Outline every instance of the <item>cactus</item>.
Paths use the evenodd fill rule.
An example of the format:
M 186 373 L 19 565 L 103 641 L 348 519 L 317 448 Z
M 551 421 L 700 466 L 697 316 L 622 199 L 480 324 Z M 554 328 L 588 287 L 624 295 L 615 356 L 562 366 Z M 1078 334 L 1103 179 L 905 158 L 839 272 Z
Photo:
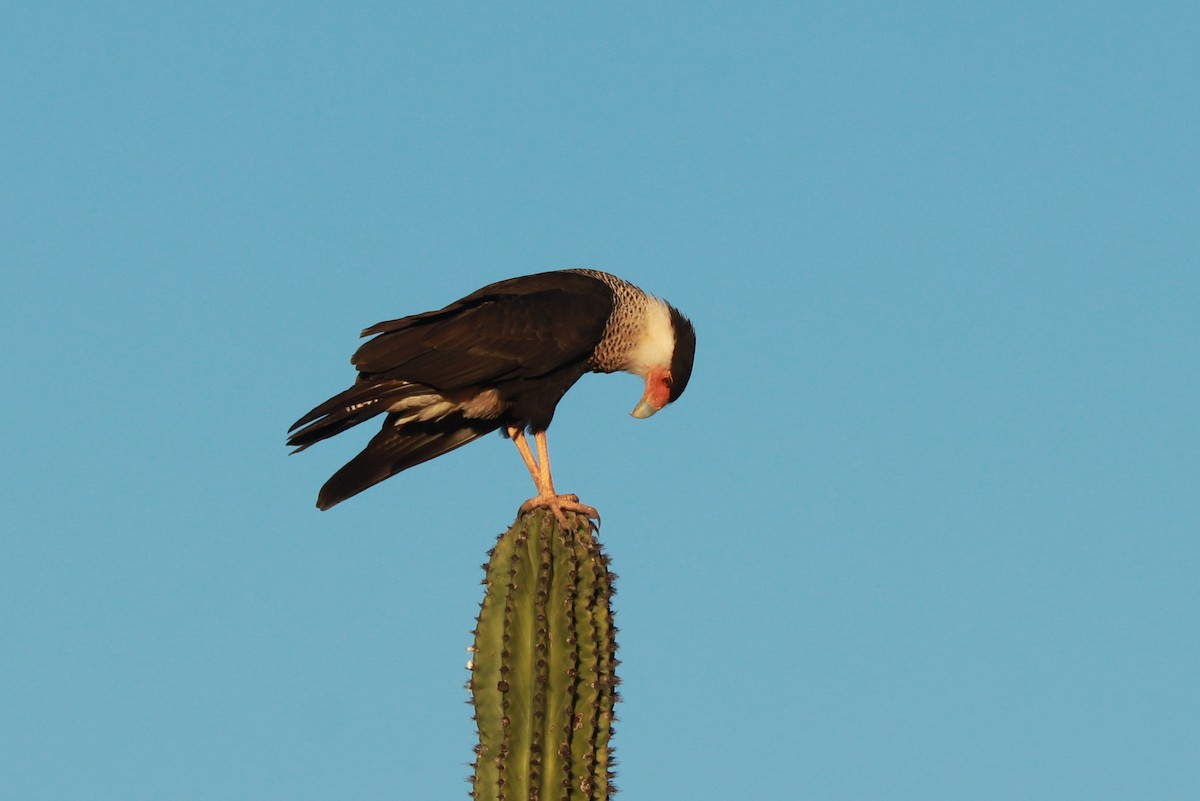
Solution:
M 609 745 L 617 693 L 615 632 L 610 604 L 614 578 L 586 517 L 568 514 L 566 528 L 550 513 L 541 510 L 522 514 L 491 550 L 484 583 L 487 587 L 476 628 L 470 688 L 478 732 L 472 798 L 501 801 L 575 801 L 607 799 L 612 791 L 612 750 Z

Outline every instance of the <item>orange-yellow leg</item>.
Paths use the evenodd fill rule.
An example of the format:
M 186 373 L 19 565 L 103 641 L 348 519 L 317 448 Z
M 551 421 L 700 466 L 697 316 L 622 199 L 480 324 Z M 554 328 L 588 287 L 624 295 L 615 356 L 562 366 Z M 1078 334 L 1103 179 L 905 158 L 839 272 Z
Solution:
M 509 427 L 508 432 L 519 452 L 535 484 L 537 496 L 526 501 L 520 508 L 521 513 L 537 508 L 546 508 L 551 510 L 564 528 L 568 525 L 564 512 L 568 511 L 582 514 L 599 522 L 599 515 L 596 509 L 579 502 L 578 496 L 573 494 L 558 494 L 554 489 L 549 460 L 547 439 L 544 431 L 536 432 L 534 436 L 537 449 L 537 458 L 533 455 L 523 431 L 519 428 Z
M 508 426 L 507 432 L 518 450 L 535 483 L 538 484 L 540 494 L 539 473 L 539 466 L 532 452 L 522 429 L 512 426 Z

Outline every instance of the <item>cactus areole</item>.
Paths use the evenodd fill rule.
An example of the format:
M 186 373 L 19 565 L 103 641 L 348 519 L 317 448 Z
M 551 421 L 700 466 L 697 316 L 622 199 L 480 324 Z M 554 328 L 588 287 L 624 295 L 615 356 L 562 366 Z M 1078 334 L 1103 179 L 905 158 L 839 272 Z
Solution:
M 486 592 L 476 627 L 469 685 L 479 734 L 471 797 L 491 801 L 593 801 L 610 797 L 613 761 L 610 741 L 617 692 L 615 628 L 610 605 L 614 580 L 586 517 L 569 513 L 566 527 L 554 515 L 536 511 L 523 514 L 498 540 L 486 568 Z
M 545 432 L 563 395 L 584 373 L 626 371 L 644 378 L 646 387 L 631 415 L 646 419 L 682 394 L 692 373 L 696 334 L 690 322 L 670 304 L 609 273 L 590 270 L 564 270 L 515 278 L 489 285 L 443 308 L 373 325 L 361 334 L 374 337 L 360 347 L 351 360 L 359 372 L 355 385 L 312 409 L 291 427 L 288 443 L 298 451 L 384 413 L 383 428 L 361 452 L 325 482 L 316 505 L 324 510 L 406 469 L 457 448 L 491 432 L 500 431 L 513 439 L 538 491 L 523 508 L 547 507 L 566 525 L 565 511 L 596 515 L 573 496 L 557 494 L 552 482 Z M 536 457 L 524 433 L 534 434 Z

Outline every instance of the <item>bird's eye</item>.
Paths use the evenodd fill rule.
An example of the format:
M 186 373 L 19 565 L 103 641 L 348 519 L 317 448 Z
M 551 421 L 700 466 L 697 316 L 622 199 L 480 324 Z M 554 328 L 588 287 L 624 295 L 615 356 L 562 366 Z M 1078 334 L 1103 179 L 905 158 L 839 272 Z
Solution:
M 673 383 L 672 377 L 668 375 L 663 377 L 662 380 L 663 385 L 668 388 L 672 387 Z

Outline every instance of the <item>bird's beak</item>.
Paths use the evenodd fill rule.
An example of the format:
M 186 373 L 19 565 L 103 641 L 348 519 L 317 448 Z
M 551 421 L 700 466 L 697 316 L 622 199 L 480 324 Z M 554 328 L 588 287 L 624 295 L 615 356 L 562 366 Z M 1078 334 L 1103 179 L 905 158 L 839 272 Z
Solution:
M 640 419 L 648 418 L 658 411 L 649 401 L 643 398 L 635 407 L 631 413 L 633 417 Z
M 634 417 L 640 419 L 648 418 L 664 407 L 670 400 L 669 372 L 651 369 L 646 378 L 646 389 L 641 399 L 630 414 Z

